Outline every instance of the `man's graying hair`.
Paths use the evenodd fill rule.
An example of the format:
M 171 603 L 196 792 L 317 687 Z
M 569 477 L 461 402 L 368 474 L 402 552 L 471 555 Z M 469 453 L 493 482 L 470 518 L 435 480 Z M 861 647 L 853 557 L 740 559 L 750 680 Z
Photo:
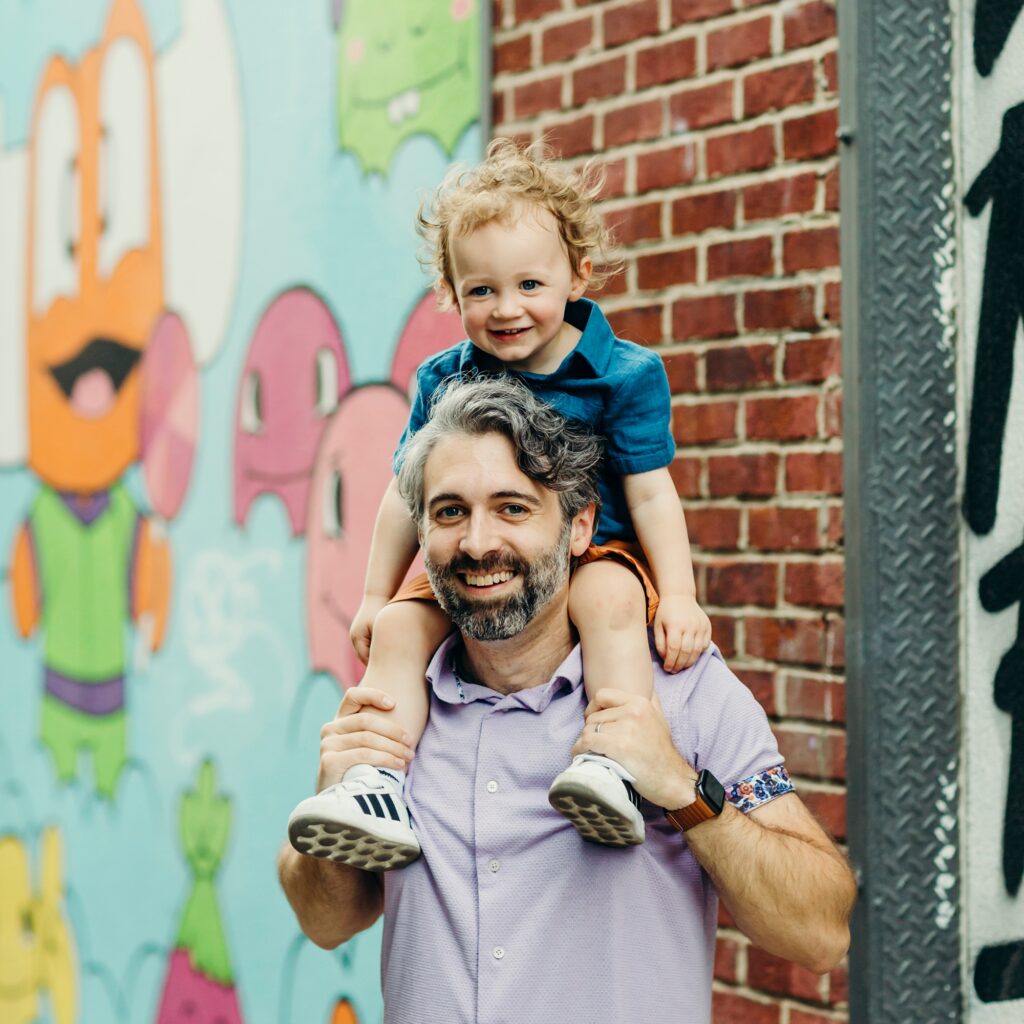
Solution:
M 571 423 L 535 396 L 525 385 L 508 376 L 478 377 L 465 379 L 451 378 L 434 396 L 428 421 L 401 447 L 398 487 L 415 523 L 422 524 L 425 511 L 424 470 L 428 457 L 440 441 L 452 434 L 479 436 L 494 433 L 507 437 L 515 450 L 518 468 L 531 480 L 558 493 L 562 512 L 567 522 L 593 503 L 600 510 L 596 473 L 603 453 L 600 439 L 581 426 Z

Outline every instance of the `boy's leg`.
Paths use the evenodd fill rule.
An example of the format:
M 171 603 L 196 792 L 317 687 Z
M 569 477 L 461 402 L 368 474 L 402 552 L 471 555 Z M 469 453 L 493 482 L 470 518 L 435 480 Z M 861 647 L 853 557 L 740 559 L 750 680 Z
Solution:
M 585 690 L 590 700 L 602 688 L 620 689 L 649 699 L 653 692 L 653 672 L 647 635 L 648 607 L 645 588 L 629 567 L 611 559 L 603 559 L 578 567 L 570 582 L 569 613 L 581 639 Z M 549 792 L 550 803 L 573 823 L 583 839 L 609 846 L 635 845 L 644 842 L 644 823 L 629 773 L 613 759 L 592 752 L 575 757 L 572 764 L 555 779 Z
M 398 723 L 409 736 L 408 745 L 415 749 L 425 727 L 428 715 L 429 697 L 425 674 L 431 657 L 452 628 L 451 622 L 436 603 L 417 600 L 401 600 L 385 606 L 375 618 L 368 666 L 359 686 L 383 690 L 395 700 L 395 708 L 388 713 L 366 708 L 366 713 L 386 715 L 390 721 Z
M 301 802 L 289 818 L 288 832 L 293 846 L 301 852 L 376 872 L 401 867 L 418 856 L 420 851 L 403 798 L 404 772 L 358 764 L 347 771 L 342 781 Z M 452 627 L 437 605 L 427 601 L 407 600 L 386 605 L 374 622 L 369 665 L 360 686 L 382 690 L 395 699 L 394 711 L 384 712 L 366 708 L 363 713 L 386 716 L 398 723 L 409 736 L 408 746 L 416 747 L 427 722 L 429 700 L 425 672 L 431 656 Z
M 579 635 L 582 650 L 585 691 L 591 700 L 601 688 L 615 688 L 650 699 L 653 693 L 653 670 L 647 632 L 648 615 L 646 593 L 638 577 L 625 564 L 606 558 L 579 567 L 571 578 L 569 594 L 569 614 Z

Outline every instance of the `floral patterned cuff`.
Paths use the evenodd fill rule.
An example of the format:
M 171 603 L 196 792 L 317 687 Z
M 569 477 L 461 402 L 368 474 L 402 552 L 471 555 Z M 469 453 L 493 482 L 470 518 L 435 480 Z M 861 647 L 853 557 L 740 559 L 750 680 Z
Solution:
M 759 772 L 726 788 L 726 795 L 729 802 L 744 813 L 748 813 L 776 797 L 793 791 L 794 787 L 784 766 L 778 765 Z

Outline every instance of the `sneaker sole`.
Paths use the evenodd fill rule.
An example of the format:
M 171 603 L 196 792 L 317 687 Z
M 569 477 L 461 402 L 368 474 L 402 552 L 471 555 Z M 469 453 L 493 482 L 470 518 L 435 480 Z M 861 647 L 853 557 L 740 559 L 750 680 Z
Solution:
M 397 840 L 388 839 L 359 826 L 325 821 L 320 816 L 298 815 L 289 820 L 288 833 L 292 846 L 301 853 L 373 872 L 383 872 L 403 867 L 420 856 L 421 851 L 419 845 Z
M 639 845 L 644 842 L 644 822 L 638 812 L 639 823 L 610 806 L 595 800 L 592 786 L 577 782 L 570 778 L 560 780 L 553 784 L 548 795 L 549 802 L 553 808 L 570 821 L 584 840 L 606 846 L 619 847 Z

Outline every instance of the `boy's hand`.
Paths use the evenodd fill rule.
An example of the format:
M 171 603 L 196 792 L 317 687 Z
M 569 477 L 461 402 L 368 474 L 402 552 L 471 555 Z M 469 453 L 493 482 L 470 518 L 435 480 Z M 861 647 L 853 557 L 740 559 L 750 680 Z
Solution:
M 364 665 L 368 664 L 373 626 L 376 616 L 389 601 L 385 598 L 365 596 L 352 621 L 350 632 L 350 638 L 357 655 Z
M 654 632 L 656 647 L 666 671 L 674 673 L 691 666 L 708 646 L 711 638 L 711 625 L 708 617 L 698 604 L 694 597 L 681 595 L 661 596 L 654 622 Z

